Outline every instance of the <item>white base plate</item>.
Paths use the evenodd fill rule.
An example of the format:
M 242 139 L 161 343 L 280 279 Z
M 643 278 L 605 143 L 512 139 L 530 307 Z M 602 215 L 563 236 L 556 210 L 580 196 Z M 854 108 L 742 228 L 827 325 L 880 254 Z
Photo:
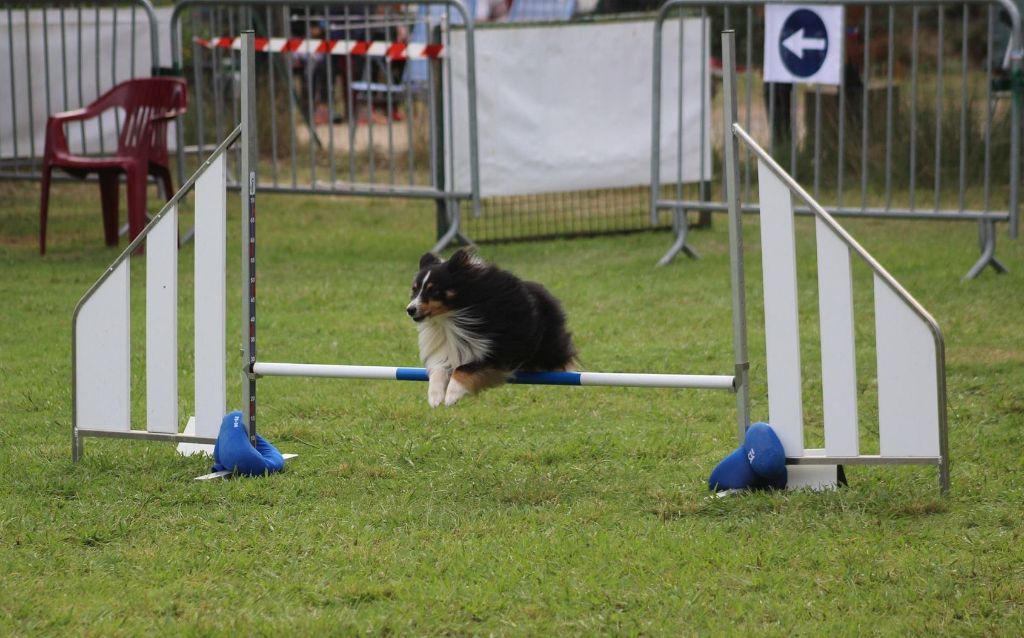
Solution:
M 232 476 L 232 471 L 226 470 L 215 472 L 196 477 L 194 480 L 209 480 L 221 478 L 226 478 Z M 299 455 L 292 453 L 283 453 L 282 456 L 286 461 L 296 457 Z
M 804 489 L 810 489 L 815 491 L 832 490 L 838 488 L 838 467 L 833 465 L 813 465 L 795 466 L 791 465 L 787 467 L 788 473 L 787 490 Z
M 214 446 L 213 444 L 190 443 L 179 443 L 177 447 L 178 453 L 183 456 L 191 456 L 201 454 L 212 457 Z M 191 416 L 186 425 L 183 434 L 188 435 L 194 435 L 196 431 L 195 417 Z

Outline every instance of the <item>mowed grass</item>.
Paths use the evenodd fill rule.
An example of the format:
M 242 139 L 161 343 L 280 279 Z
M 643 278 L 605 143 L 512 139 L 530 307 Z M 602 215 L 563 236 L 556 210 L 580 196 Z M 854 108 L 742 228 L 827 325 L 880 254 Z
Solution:
M 709 499 L 705 480 L 717 461 L 736 446 L 734 396 L 715 392 L 506 386 L 446 410 L 427 407 L 425 384 L 267 378 L 259 383 L 259 430 L 284 451 L 300 453 L 283 474 L 267 478 L 194 483 L 210 462 L 176 456 L 172 445 L 87 438 L 82 463 L 70 462 L 71 316 L 76 302 L 117 253 L 103 246 L 96 186 L 56 185 L 48 256 L 37 256 L 36 185 L 0 183 L 0 326 L 0 635 L 714 635 L 754 633 L 770 635 L 1020 635 L 1024 630 L 1024 564 L 1022 556 L 1024 381 L 1024 246 L 1000 236 L 999 254 L 1012 272 L 959 282 L 978 254 L 972 224 L 857 221 L 845 225 L 933 314 L 946 334 L 952 491 L 941 497 L 935 468 L 848 467 L 850 486 L 833 492 L 754 493 L 725 499 Z M 433 206 L 400 201 L 264 196 L 259 199 L 259 358 L 268 361 L 417 365 L 415 329 L 403 311 L 414 266 L 432 238 Z M 547 286 L 564 301 L 586 370 L 730 374 L 732 349 L 726 224 L 718 217 L 713 229 L 691 234 L 702 259 L 652 268 L 670 240 L 665 233 L 481 247 L 481 255 Z M 798 228 L 801 303 L 810 443 L 820 442 L 820 386 L 815 379 L 816 328 L 813 224 L 801 219 Z M 745 218 L 754 418 L 767 418 L 757 219 Z M 865 452 L 877 449 L 870 276 L 858 268 L 858 348 Z M 191 414 L 191 261 L 194 245 L 181 249 L 181 414 Z M 143 263 L 133 263 L 133 413 L 140 428 L 144 417 Z M 229 195 L 229 369 L 237 369 L 238 197 Z M 238 407 L 239 379 L 230 374 L 229 408 Z

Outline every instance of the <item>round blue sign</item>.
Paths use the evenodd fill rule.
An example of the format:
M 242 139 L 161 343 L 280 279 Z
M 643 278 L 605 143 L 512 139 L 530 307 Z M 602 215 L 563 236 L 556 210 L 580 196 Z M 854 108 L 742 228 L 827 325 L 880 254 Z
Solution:
M 798 9 L 789 15 L 783 24 L 780 34 L 779 47 L 781 61 L 789 72 L 798 77 L 807 78 L 817 73 L 824 63 L 827 55 L 829 42 L 826 26 L 820 16 L 814 11 L 807 9 Z

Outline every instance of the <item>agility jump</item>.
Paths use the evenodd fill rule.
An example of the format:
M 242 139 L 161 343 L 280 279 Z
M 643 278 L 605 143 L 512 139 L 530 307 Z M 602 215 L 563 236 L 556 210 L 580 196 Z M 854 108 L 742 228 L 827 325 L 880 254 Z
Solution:
M 934 319 L 736 123 L 735 39 L 728 30 L 723 36 L 723 60 L 725 65 L 726 185 L 728 191 L 734 371 L 722 375 L 585 372 L 516 373 L 510 383 L 525 384 L 707 389 L 736 393 L 736 425 L 741 442 L 750 423 L 746 312 L 741 210 L 738 198 L 739 144 L 743 144 L 758 159 L 769 417 L 784 446 L 792 487 L 835 485 L 840 464 L 921 464 L 938 466 L 940 491 L 950 488 L 943 337 Z M 137 438 L 188 444 L 211 447 L 228 406 L 225 390 L 226 313 L 225 309 L 226 189 L 225 151 L 240 142 L 243 181 L 241 279 L 242 409 L 251 441 L 256 435 L 257 382 L 261 377 L 292 376 L 409 381 L 428 381 L 424 368 L 259 361 L 256 346 L 256 147 L 253 33 L 242 35 L 242 121 L 81 299 L 73 317 L 72 459 L 81 459 L 85 437 Z M 825 449 L 805 449 L 803 437 L 803 408 L 792 195 L 797 195 L 816 215 Z M 195 414 L 179 433 L 177 370 L 177 204 L 194 186 L 196 194 L 195 267 L 208 276 L 195 277 Z M 855 255 L 873 271 L 876 328 L 879 454 L 861 454 L 854 339 L 851 259 Z M 130 418 L 129 268 L 132 255 L 146 242 L 146 429 L 132 429 Z

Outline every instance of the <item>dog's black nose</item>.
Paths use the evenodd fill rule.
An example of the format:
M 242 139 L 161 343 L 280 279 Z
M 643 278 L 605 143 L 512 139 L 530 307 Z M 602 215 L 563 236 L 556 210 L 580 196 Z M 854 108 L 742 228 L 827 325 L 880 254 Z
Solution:
M 414 316 L 416 313 L 416 309 L 414 306 L 411 306 L 407 307 L 407 314 L 410 316 Z

